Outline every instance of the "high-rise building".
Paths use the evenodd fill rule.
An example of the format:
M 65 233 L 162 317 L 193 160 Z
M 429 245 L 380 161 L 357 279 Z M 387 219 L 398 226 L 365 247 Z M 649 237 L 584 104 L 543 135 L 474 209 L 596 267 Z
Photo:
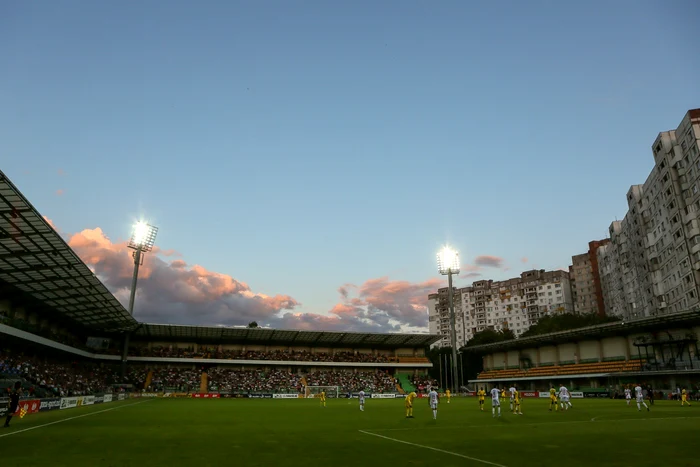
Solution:
M 568 271 L 559 271 L 530 270 L 524 272 L 518 277 L 503 281 L 483 280 L 474 282 L 472 286 L 454 289 L 457 338 L 457 346 L 461 347 L 478 332 L 488 329 L 499 330 L 509 329 L 519 336 L 542 317 L 553 314 L 573 312 L 573 303 Z M 434 345 L 441 346 L 450 346 L 450 324 L 448 302 L 448 288 L 440 288 L 437 293 L 429 295 L 429 329 L 431 333 L 443 335 L 442 339 Z
M 603 316 L 605 315 L 604 303 L 599 270 L 597 251 L 600 247 L 609 243 L 609 239 L 589 242 L 589 248 L 588 252 L 578 255 L 572 256 L 572 266 L 569 267 L 569 272 L 574 308 L 574 313 L 585 314 L 594 313 Z
M 700 109 L 689 110 L 677 129 L 660 133 L 652 145 L 654 167 L 644 184 L 632 186 L 627 194 L 628 211 L 622 221 L 612 223 L 609 229 L 611 243 L 597 249 L 602 293 L 607 314 L 628 318 L 658 315 L 697 307 L 700 303 L 698 293 L 700 281 L 700 148 L 698 141 L 700 134 Z

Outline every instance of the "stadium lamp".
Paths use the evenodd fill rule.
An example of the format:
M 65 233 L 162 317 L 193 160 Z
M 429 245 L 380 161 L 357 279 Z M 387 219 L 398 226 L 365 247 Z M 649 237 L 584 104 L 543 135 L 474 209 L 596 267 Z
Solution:
M 140 220 L 134 225 L 131 237 L 128 243 L 128 247 L 135 250 L 132 255 L 134 259 L 134 270 L 132 280 L 128 311 L 133 317 L 135 297 L 139 268 L 143 260 L 143 254 L 152 250 L 155 243 L 155 239 L 158 231 L 158 228 Z M 126 370 L 126 366 L 130 336 L 127 332 L 124 339 L 124 345 L 122 361 L 122 377 L 125 378 Z
M 458 392 L 458 372 L 456 332 L 456 324 L 454 306 L 452 278 L 452 274 L 459 274 L 460 270 L 459 253 L 448 246 L 444 246 L 437 255 L 438 270 L 440 274 L 448 276 L 448 292 L 451 332 L 450 337 L 452 349 L 452 389 L 455 394 Z

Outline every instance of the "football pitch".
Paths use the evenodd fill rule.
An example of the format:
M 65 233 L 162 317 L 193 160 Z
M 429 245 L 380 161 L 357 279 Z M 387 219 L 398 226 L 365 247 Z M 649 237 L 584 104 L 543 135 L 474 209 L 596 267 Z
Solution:
M 366 411 L 359 412 L 357 400 L 331 399 L 323 409 L 315 399 L 283 400 L 240 399 L 134 399 L 116 403 L 41 413 L 13 420 L 11 429 L 0 430 L 1 466 L 220 466 L 224 465 L 313 467 L 518 466 L 562 465 L 567 466 L 697 466 L 699 461 L 696 439 L 700 425 L 700 407 L 683 408 L 676 402 L 657 402 L 649 411 L 638 412 L 636 406 L 628 407 L 624 401 L 582 399 L 573 401 L 573 410 L 557 413 L 547 411 L 547 400 L 525 399 L 523 406 L 524 416 L 511 415 L 506 405 L 501 418 L 492 418 L 489 401 L 481 413 L 474 397 L 441 402 L 437 422 L 433 418 L 426 399 L 416 399 L 413 419 L 406 419 L 402 399 L 367 400 Z

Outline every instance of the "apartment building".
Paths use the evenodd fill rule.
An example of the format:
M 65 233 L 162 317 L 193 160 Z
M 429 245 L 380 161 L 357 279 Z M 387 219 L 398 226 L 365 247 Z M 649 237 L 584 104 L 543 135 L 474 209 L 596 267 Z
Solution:
M 589 242 L 589 247 L 588 252 L 581 254 L 572 257 L 572 264 L 569 268 L 569 272 L 573 303 L 575 313 L 583 314 L 594 313 L 603 316 L 605 315 L 605 311 L 597 252 L 599 248 L 610 243 L 609 239 Z
M 461 347 L 478 332 L 488 329 L 498 330 L 509 329 L 518 337 L 542 317 L 550 314 L 574 312 L 573 302 L 568 271 L 557 271 L 532 270 L 523 272 L 519 277 L 502 281 L 484 280 L 474 282 L 471 286 L 454 289 L 457 338 L 457 346 Z M 448 288 L 442 288 L 437 293 L 429 295 L 429 332 L 445 336 L 434 345 L 443 346 L 450 346 L 450 327 L 448 301 Z
M 627 194 L 628 211 L 622 221 L 612 223 L 609 229 L 610 243 L 598 249 L 597 257 L 601 279 L 601 287 L 606 313 L 627 318 L 654 316 L 694 308 L 699 305 L 698 286 L 700 282 L 700 148 L 698 141 L 700 134 L 700 108 L 688 112 L 676 130 L 660 133 L 652 145 L 654 167 L 644 184 L 632 186 Z

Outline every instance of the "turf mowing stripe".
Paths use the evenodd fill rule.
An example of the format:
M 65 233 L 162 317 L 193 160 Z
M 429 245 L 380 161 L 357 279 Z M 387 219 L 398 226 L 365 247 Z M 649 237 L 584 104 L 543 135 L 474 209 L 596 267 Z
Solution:
M 368 431 L 358 430 L 360 432 L 367 435 L 373 436 L 392 441 L 412 446 L 430 450 L 454 456 L 463 458 L 484 464 L 491 465 L 497 467 L 506 467 L 506 466 L 499 464 L 476 458 L 453 452 L 432 447 L 409 442 L 369 432 Z
M 8 433 L 0 434 L 0 438 L 13 435 L 32 430 L 68 421 L 80 418 L 98 414 L 107 412 L 119 409 L 130 406 L 136 405 L 147 402 L 149 402 L 153 399 L 142 401 L 130 404 L 123 405 L 95 412 L 91 412 L 89 413 L 63 419 L 19 430 Z
M 479 428 L 492 427 L 495 425 L 487 424 L 465 426 L 463 425 L 453 426 L 437 426 L 413 428 L 372 428 L 371 431 L 404 431 L 423 430 L 446 429 L 458 429 Z M 598 416 L 588 420 L 582 420 L 554 422 L 547 422 L 531 423 L 507 425 L 498 425 L 499 428 L 511 427 L 515 428 L 527 426 L 557 425 L 561 424 L 600 423 L 595 421 L 603 416 Z M 615 422 L 638 421 L 670 420 L 693 419 L 700 419 L 700 416 L 682 416 L 680 417 L 666 417 L 638 418 L 603 420 L 601 422 Z

